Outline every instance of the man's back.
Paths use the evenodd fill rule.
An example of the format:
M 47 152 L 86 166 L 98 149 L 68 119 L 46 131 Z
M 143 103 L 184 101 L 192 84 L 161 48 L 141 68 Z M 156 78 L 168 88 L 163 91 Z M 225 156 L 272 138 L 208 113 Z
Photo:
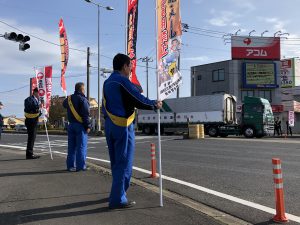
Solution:
M 83 124 L 86 129 L 88 128 L 90 124 L 89 119 L 89 114 L 90 112 L 89 107 L 89 103 L 85 96 L 84 95 L 80 93 L 75 91 L 74 94 L 71 95 L 71 102 L 75 110 L 82 119 L 82 122 Z M 67 109 L 67 113 L 69 122 L 74 123 L 82 123 L 79 121 L 78 121 L 72 112 L 68 102 L 68 98 L 66 98 L 63 103 L 63 106 Z
M 134 112 L 134 108 L 144 109 L 148 109 L 150 110 L 154 108 L 156 101 L 150 100 L 140 94 L 139 90 L 131 83 L 129 79 L 122 75 L 118 72 L 114 72 L 105 82 L 103 88 L 104 92 L 103 100 L 106 102 L 103 102 L 104 107 L 103 108 L 103 113 L 107 116 L 106 110 L 114 115 L 127 118 Z
M 24 104 L 24 112 L 29 113 L 38 113 L 39 111 L 39 106 L 37 100 L 35 100 L 34 96 L 29 96 L 29 97 L 25 99 Z

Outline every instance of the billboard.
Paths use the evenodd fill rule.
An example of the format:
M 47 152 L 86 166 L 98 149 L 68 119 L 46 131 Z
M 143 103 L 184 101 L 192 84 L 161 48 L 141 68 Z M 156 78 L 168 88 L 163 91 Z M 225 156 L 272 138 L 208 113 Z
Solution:
M 274 63 L 243 63 L 243 88 L 276 88 L 278 87 L 276 77 L 276 64 Z
M 280 60 L 280 38 L 278 37 L 260 37 L 240 36 L 232 36 L 231 39 L 231 47 L 232 59 L 261 59 L 276 60 Z
M 294 60 L 292 59 L 284 59 L 286 60 L 281 60 L 280 65 L 280 72 L 281 84 L 281 88 L 289 88 L 294 87 L 295 70 L 294 69 Z

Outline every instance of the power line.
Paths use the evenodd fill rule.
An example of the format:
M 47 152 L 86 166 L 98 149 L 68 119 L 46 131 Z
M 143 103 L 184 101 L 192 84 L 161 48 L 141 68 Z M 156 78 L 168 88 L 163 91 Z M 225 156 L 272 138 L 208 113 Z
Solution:
M 25 34 L 30 35 L 30 37 L 32 37 L 44 42 L 57 46 L 61 47 L 60 46 L 62 45 L 49 41 L 39 37 L 26 32 L 20 29 L 9 24 L 5 22 L 0 20 L 0 23 L 5 24 L 5 25 L 21 32 Z M 69 47 L 69 49 L 77 51 L 86 53 L 86 51 L 84 50 L 73 48 Z
M 17 88 L 5 91 L 0 92 L 0 94 L 7 93 L 19 90 L 24 89 L 26 87 L 28 87 L 28 85 L 27 85 Z

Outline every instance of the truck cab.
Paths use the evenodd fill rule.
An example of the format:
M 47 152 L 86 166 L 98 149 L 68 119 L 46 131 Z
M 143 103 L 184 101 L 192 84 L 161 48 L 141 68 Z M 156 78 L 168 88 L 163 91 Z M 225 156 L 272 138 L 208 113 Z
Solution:
M 245 137 L 250 138 L 257 137 L 259 138 L 268 135 L 272 135 L 274 132 L 274 117 L 273 115 L 271 106 L 268 100 L 262 98 L 250 97 L 245 97 L 244 102 L 242 109 L 242 113 L 241 130 Z

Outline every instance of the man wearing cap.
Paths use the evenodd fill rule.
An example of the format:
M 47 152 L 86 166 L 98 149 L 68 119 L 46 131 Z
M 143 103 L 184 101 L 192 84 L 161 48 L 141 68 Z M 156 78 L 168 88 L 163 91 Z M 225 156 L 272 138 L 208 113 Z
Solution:
M 89 118 L 90 112 L 89 108 L 90 108 L 89 102 L 85 95 L 85 88 L 84 83 L 80 82 L 75 84 L 75 90 L 74 94 L 69 96 L 64 100 L 63 105 L 67 110 L 68 119 L 70 124 L 68 126 L 68 152 L 66 164 L 67 164 L 67 170 L 71 172 L 81 171 L 85 171 L 87 169 L 86 164 L 87 149 L 88 133 L 90 132 L 91 126 Z
M 3 117 L 1 113 L 0 112 L 0 139 L 1 141 L 2 130 L 3 124 L 4 126 Z M 0 111 L 3 107 L 3 105 L 1 101 L 0 104 Z
M 124 208 L 128 208 L 133 207 L 136 203 L 127 199 L 126 193 L 129 187 L 132 171 L 135 143 L 134 123 L 135 115 L 135 108 L 150 110 L 161 108 L 162 104 L 162 101 L 151 100 L 143 96 L 135 86 L 129 80 L 131 72 L 131 62 L 129 56 L 122 54 L 117 54 L 113 60 L 113 67 L 114 71 L 104 83 L 103 90 L 103 111 L 105 119 L 105 132 L 107 144 L 109 149 L 109 153 L 113 180 L 109 200 L 109 209 Z
M 33 154 L 33 149 L 36 137 L 38 122 L 39 116 L 41 115 L 40 110 L 39 99 L 38 88 L 34 88 L 32 96 L 29 97 L 25 99 L 24 103 L 25 109 L 24 107 L 25 117 L 25 125 L 27 128 L 27 132 L 28 136 L 26 152 L 26 159 L 37 159 L 41 157 Z

